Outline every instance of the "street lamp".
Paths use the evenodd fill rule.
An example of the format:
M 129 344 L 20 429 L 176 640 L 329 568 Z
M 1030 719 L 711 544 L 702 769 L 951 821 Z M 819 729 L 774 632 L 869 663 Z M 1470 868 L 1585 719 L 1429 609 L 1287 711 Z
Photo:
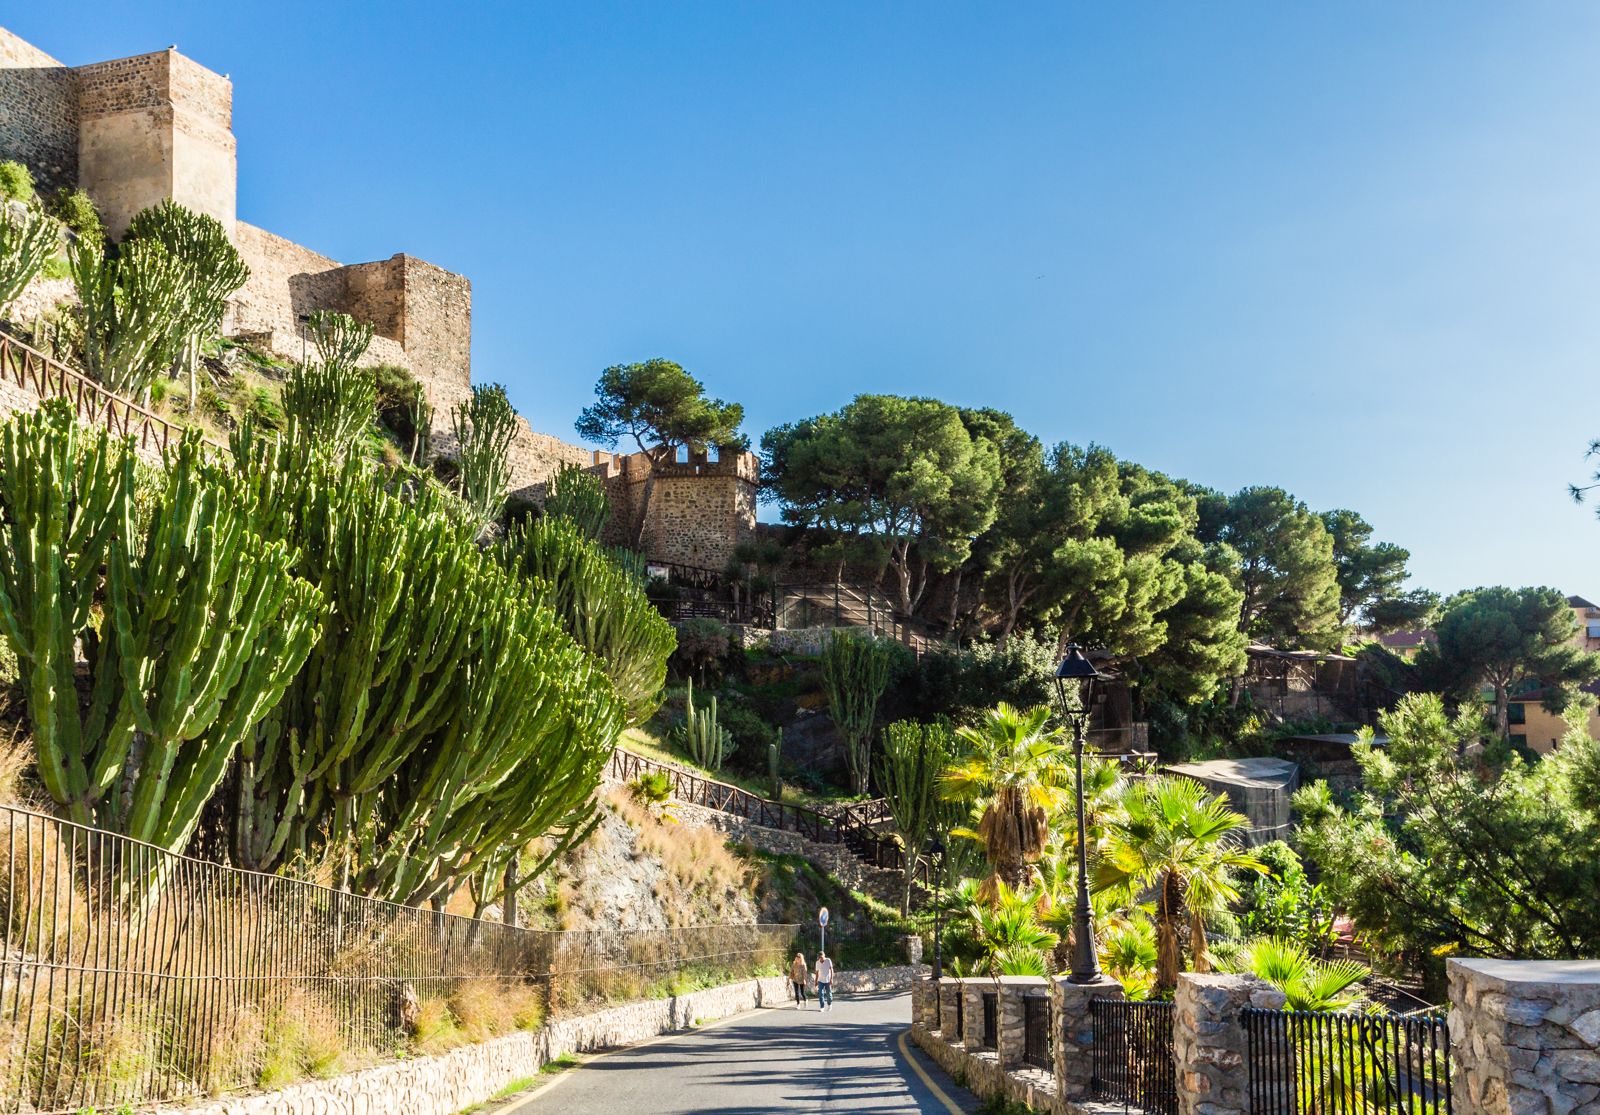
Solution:
M 1069 983 L 1095 983 L 1102 978 L 1095 948 L 1092 905 L 1090 900 L 1087 871 L 1085 808 L 1083 782 L 1084 725 L 1088 711 L 1087 700 L 1080 700 L 1076 710 L 1068 702 L 1069 683 L 1085 698 L 1093 682 L 1104 677 L 1084 656 L 1081 647 L 1071 644 L 1055 673 L 1055 683 L 1063 714 L 1073 723 L 1076 784 L 1078 884 L 1074 920 L 1074 945 Z
M 935 933 L 933 941 L 933 966 L 932 978 L 937 981 L 942 979 L 942 968 L 940 948 L 940 939 L 942 928 L 942 906 L 940 900 L 940 890 L 943 872 L 943 860 L 946 850 L 939 838 L 935 836 L 926 841 L 924 851 L 929 857 L 929 871 L 933 872 L 935 916 Z M 939 867 L 935 868 L 933 860 L 936 855 L 939 859 Z

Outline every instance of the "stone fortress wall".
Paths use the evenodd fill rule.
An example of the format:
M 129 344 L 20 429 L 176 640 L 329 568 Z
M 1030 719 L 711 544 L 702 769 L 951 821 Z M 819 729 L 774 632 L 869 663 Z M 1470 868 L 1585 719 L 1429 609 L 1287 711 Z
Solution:
M 363 363 L 405 366 L 422 384 L 434 409 L 434 447 L 448 456 L 453 450 L 450 413 L 471 395 L 471 283 L 464 277 L 401 252 L 385 260 L 347 265 L 236 218 L 237 170 L 230 81 L 171 49 L 71 68 L 0 27 L 0 158 L 25 161 L 43 191 L 69 185 L 84 188 L 100 209 L 113 236 L 120 236 L 137 211 L 168 198 L 217 218 L 231 233 L 252 277 L 227 308 L 222 331 L 287 359 L 299 360 L 304 344 L 301 317 L 319 309 L 343 312 L 374 325 L 376 334 Z M 736 461 L 675 464 L 656 482 L 644 543 L 651 559 L 721 569 L 737 541 L 754 536 L 757 461 L 746 453 Z M 625 540 L 644 485 L 643 459 L 591 451 L 534 431 L 522 420 L 510 451 L 513 496 L 542 504 L 549 479 L 563 463 L 585 467 L 606 481 L 615 512 L 611 541 Z M 19 300 L 29 318 L 46 306 L 42 285 Z

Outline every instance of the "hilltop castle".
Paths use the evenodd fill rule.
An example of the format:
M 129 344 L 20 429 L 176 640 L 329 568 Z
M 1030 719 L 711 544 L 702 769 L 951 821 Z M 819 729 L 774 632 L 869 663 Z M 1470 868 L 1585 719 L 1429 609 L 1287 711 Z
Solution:
M 167 198 L 220 220 L 252 272 L 228 307 L 223 332 L 293 360 L 301 354 L 300 317 L 314 310 L 340 311 L 373 325 L 376 334 L 364 362 L 404 365 L 423 386 L 435 408 L 436 442 L 449 453 L 449 410 L 469 397 L 471 380 L 471 283 L 464 277 L 402 253 L 387 260 L 346 265 L 238 219 L 231 82 L 181 54 L 175 49 L 71 68 L 0 27 L 0 157 L 28 164 L 41 190 L 80 186 L 94 200 L 114 238 L 121 236 L 136 213 Z M 668 465 L 658 477 L 644 547 L 650 559 L 721 569 L 736 542 L 754 534 L 757 464 L 751 454 L 723 461 L 693 460 Z M 562 462 L 588 468 L 606 481 L 615 512 L 609 536 L 620 540 L 632 518 L 647 467 L 641 454 L 614 457 L 535 432 L 522 419 L 511 453 L 513 494 L 541 503 L 548 480 Z

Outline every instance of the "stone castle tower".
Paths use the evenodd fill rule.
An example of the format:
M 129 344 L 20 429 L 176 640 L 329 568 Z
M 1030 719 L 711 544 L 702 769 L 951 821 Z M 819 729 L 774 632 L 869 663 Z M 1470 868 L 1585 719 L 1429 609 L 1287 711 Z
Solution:
M 223 333 L 294 360 L 302 353 L 301 317 L 317 309 L 343 312 L 375 326 L 375 338 L 363 362 L 405 366 L 421 382 L 435 410 L 435 445 L 450 453 L 449 412 L 471 395 L 471 284 L 467 278 L 403 253 L 381 261 L 346 265 L 237 219 L 237 146 L 232 130 L 232 82 L 179 53 L 175 49 L 71 68 L 0 27 L 0 158 L 25 162 L 43 192 L 64 186 L 84 188 L 99 208 L 113 237 L 120 237 L 136 213 L 167 198 L 214 217 L 229 231 L 252 276 L 229 304 Z M 646 533 L 647 557 L 720 569 L 737 541 L 754 533 L 756 461 L 745 462 L 700 462 L 666 466 L 672 475 L 658 478 Z M 618 517 L 627 516 L 643 486 L 642 462 L 585 449 L 532 430 L 523 419 L 511 449 L 513 494 L 542 504 L 548 480 L 563 462 L 590 469 L 605 477 Z

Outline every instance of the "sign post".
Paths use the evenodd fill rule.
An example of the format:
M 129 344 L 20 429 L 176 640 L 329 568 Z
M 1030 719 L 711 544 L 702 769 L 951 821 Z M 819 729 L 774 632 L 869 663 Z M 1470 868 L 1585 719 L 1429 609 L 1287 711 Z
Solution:
M 825 933 L 829 918 L 829 910 L 825 907 L 821 907 L 818 916 L 819 932 L 819 954 L 825 953 Z

